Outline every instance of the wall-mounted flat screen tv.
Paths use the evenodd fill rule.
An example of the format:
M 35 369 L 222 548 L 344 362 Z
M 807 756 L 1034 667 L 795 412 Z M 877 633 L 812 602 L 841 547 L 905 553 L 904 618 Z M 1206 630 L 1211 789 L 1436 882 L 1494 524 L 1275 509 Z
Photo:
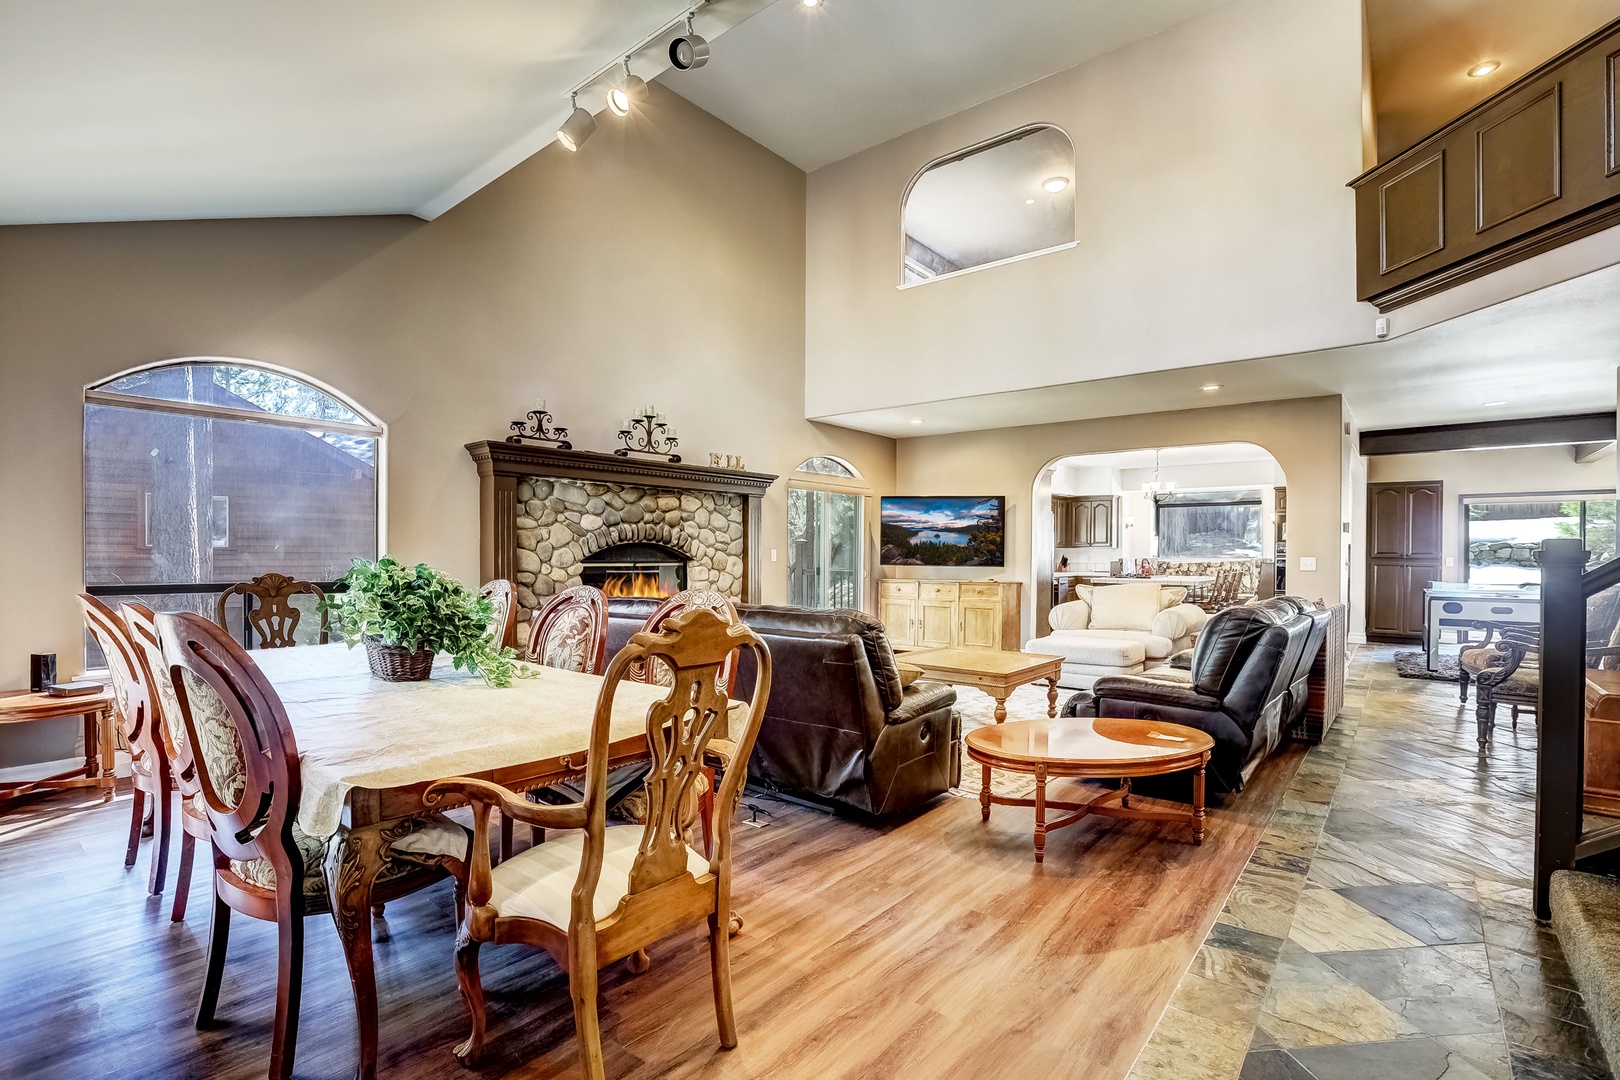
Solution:
M 1005 565 L 1005 496 L 981 497 L 884 497 L 881 501 L 881 540 L 880 561 L 882 565 L 904 566 L 1001 567 Z

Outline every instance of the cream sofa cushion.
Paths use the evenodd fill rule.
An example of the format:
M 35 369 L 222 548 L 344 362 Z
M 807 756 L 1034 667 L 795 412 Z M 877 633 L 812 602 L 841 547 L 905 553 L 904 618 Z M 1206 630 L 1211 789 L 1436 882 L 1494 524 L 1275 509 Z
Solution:
M 1101 668 L 1132 669 L 1139 668 L 1145 661 L 1146 653 L 1143 641 L 1119 636 L 1070 631 L 1055 633 L 1049 636 L 1033 639 L 1024 646 L 1028 652 L 1062 655 L 1066 663 L 1087 665 Z
M 549 833 L 546 840 L 493 867 L 491 905 L 501 917 L 520 917 L 537 919 L 566 930 L 570 923 L 572 891 L 578 877 L 585 833 L 581 829 Z M 593 914 L 598 921 L 610 915 L 629 891 L 629 879 L 645 829 L 640 824 L 609 827 L 603 833 L 604 852 L 601 871 L 593 901 Z M 687 867 L 695 878 L 709 871 L 708 859 L 689 847 Z
M 1160 610 L 1160 586 L 1150 582 L 1141 582 L 1098 587 L 1092 591 L 1089 629 L 1104 629 L 1150 631 Z
M 1172 587 L 1160 586 L 1160 610 L 1166 610 L 1182 604 L 1185 600 L 1188 591 L 1186 587 Z
M 1194 605 L 1182 604 L 1161 611 L 1155 616 L 1151 629 L 1155 635 L 1174 640 L 1178 640 L 1194 634 L 1201 630 L 1208 619 L 1208 614 L 1202 609 Z
M 1049 624 L 1053 630 L 1083 630 L 1088 628 L 1091 610 L 1088 599 L 1084 598 L 1054 606 L 1049 613 Z

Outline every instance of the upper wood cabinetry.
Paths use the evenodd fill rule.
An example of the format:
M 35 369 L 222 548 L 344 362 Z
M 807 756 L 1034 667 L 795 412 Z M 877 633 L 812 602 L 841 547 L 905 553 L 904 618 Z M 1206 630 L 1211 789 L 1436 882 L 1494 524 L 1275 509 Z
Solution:
M 1356 193 L 1358 298 L 1389 310 L 1620 222 L 1619 86 L 1620 23 L 1619 19 L 1504 88 L 1414 146 L 1350 182 Z
M 879 614 L 893 646 L 918 648 L 971 647 L 1014 650 L 1019 648 L 1021 613 L 1021 584 L 1016 582 L 924 581 L 909 579 L 885 579 L 880 582 Z
M 1117 547 L 1117 498 L 1113 496 L 1053 496 L 1055 543 L 1057 548 Z

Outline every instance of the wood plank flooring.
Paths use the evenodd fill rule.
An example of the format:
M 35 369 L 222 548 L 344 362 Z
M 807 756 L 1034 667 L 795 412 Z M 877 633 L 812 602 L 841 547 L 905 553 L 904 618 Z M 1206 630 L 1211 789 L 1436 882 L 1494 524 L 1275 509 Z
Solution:
M 974 801 L 946 797 L 913 819 L 873 826 L 761 799 L 774 816 L 768 829 L 737 828 L 736 905 L 748 922 L 732 951 L 740 1046 L 729 1053 L 718 1048 L 703 937 L 696 930 L 655 947 L 651 972 L 637 977 L 619 965 L 604 972 L 601 1008 L 608 1073 L 613 1078 L 692 1077 L 824 1080 L 838 1077 L 1117 1080 L 1126 1074 L 1223 903 L 1304 754 L 1292 748 L 1267 762 L 1244 795 L 1214 810 L 1205 847 L 1191 847 L 1184 828 L 1097 818 L 1051 836 L 1043 868 L 1031 860 L 1030 811 L 998 807 L 986 826 Z M 168 922 L 169 900 L 144 896 L 149 843 L 133 872 L 120 865 L 128 795 L 107 807 L 62 794 L 0 816 L 0 1077 L 256 1077 L 265 1074 L 274 988 L 274 936 L 268 925 L 235 919 L 217 1028 L 199 1033 L 191 1024 L 207 933 L 207 885 L 200 867 L 186 923 Z M 464 1077 L 449 1051 L 467 1026 L 452 971 L 452 897 L 448 884 L 388 906 L 376 949 L 381 1005 L 382 1077 Z M 482 951 L 491 1032 L 482 1077 L 578 1077 L 565 977 L 542 953 L 507 946 Z M 299 1077 L 347 1077 L 354 1064 L 352 1005 L 341 954 L 329 918 L 310 919 L 297 1065 Z

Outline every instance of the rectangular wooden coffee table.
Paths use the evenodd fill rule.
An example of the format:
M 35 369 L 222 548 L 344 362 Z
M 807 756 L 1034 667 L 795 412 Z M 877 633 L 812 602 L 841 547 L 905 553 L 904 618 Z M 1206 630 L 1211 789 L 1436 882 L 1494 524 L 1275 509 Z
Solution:
M 943 648 L 939 649 L 908 651 L 897 657 L 899 663 L 920 668 L 927 679 L 977 688 L 995 698 L 995 723 L 1002 723 L 1006 717 L 1005 700 L 1016 687 L 1045 680 L 1048 686 L 1048 718 L 1057 717 L 1058 680 L 1061 674 L 1063 656 L 979 648 Z

